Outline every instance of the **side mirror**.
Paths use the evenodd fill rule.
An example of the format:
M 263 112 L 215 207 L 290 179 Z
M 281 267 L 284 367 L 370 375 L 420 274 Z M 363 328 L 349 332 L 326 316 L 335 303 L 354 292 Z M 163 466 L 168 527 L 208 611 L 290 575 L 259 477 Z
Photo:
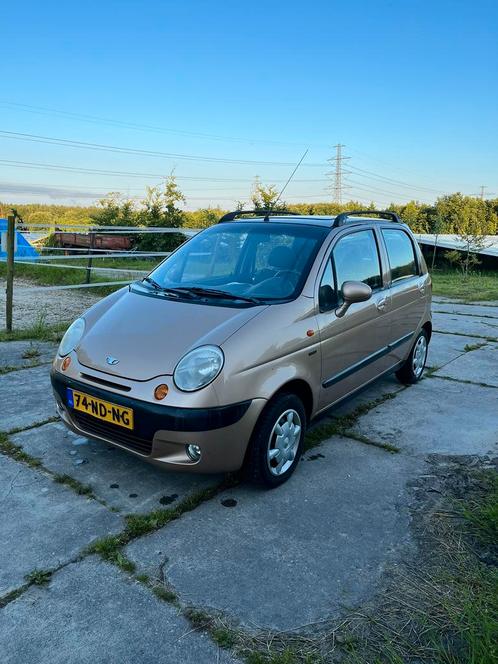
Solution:
M 369 285 L 359 281 L 345 281 L 342 286 L 342 294 L 344 302 L 335 312 L 336 316 L 340 318 L 344 316 L 351 304 L 357 303 L 369 300 L 372 295 L 372 290 Z

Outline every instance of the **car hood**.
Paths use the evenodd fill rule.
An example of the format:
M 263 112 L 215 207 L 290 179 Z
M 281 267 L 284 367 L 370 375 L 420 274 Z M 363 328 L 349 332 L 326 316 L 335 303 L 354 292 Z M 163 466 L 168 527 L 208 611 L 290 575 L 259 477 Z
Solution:
M 78 361 L 84 366 L 116 376 L 137 380 L 148 380 L 160 375 L 172 374 L 177 363 L 184 354 L 195 347 L 206 344 L 220 345 L 228 338 L 266 307 L 260 306 L 245 308 L 226 307 L 177 301 L 159 295 L 143 294 L 126 289 L 120 296 L 112 295 L 108 298 L 110 304 L 104 308 L 105 300 L 101 302 L 85 316 L 87 326 L 85 334 L 77 350 Z M 113 366 L 105 359 L 109 356 L 117 361 Z

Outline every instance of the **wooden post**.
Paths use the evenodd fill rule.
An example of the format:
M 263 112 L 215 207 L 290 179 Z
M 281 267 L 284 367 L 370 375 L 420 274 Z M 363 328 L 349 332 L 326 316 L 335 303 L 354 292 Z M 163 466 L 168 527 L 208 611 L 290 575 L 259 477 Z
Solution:
M 88 258 L 86 274 L 86 284 L 89 284 L 91 280 L 91 271 L 93 259 L 92 256 L 95 244 L 95 233 L 91 231 L 90 235 L 90 239 L 89 252 L 90 257 Z
M 7 269 L 6 286 L 6 328 L 7 332 L 12 332 L 13 314 L 13 292 L 14 270 L 15 237 L 15 217 L 11 215 L 8 216 L 7 235 L 7 245 L 6 249 L 7 255 L 7 261 L 6 265 Z

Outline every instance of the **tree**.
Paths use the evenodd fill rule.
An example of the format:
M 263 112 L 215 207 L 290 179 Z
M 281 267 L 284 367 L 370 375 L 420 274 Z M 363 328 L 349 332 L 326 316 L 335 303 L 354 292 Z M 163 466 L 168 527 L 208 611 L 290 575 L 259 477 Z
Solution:
M 180 190 L 173 175 L 169 175 L 162 190 L 158 187 L 147 187 L 146 196 L 141 202 L 141 207 L 138 213 L 138 219 L 140 224 L 148 227 L 179 228 L 185 224 L 185 213 L 178 207 L 178 203 L 185 203 L 186 199 Z M 145 233 L 138 236 L 137 247 L 143 251 L 173 251 L 186 239 L 182 233 Z
M 253 191 L 251 195 L 251 200 L 255 210 L 259 209 L 272 210 L 284 210 L 286 207 L 285 203 L 279 200 L 279 192 L 274 184 L 266 186 L 261 183 L 258 178 L 256 178 L 253 187 Z
M 218 207 L 216 208 L 205 208 L 186 213 L 186 219 L 184 225 L 186 227 L 198 229 L 203 229 L 218 223 L 219 219 L 227 212 Z
M 97 210 L 90 215 L 90 218 L 93 223 L 100 226 L 133 226 L 137 225 L 137 215 L 133 201 L 124 197 L 120 192 L 110 192 L 106 197 L 98 201 Z
M 436 256 L 439 236 L 444 229 L 444 224 L 441 215 L 434 211 L 434 214 L 428 216 L 429 232 L 435 235 L 435 239 L 432 258 L 431 270 L 434 270 Z
M 458 265 L 462 270 L 463 274 L 467 276 L 471 268 L 481 263 L 477 255 L 487 244 L 486 235 L 492 234 L 494 226 L 494 220 L 485 202 L 481 199 L 468 196 L 464 196 L 460 193 L 440 197 L 436 203 L 436 210 L 456 235 L 460 243 L 460 253 L 456 250 L 447 254 L 448 259 Z

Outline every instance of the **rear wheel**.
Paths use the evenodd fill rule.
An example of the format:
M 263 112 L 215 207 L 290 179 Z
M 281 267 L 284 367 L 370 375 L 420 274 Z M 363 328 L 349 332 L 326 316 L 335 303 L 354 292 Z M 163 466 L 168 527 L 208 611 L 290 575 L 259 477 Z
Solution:
M 306 425 L 306 413 L 302 402 L 295 394 L 281 393 L 269 402 L 259 419 L 253 432 L 247 457 L 245 469 L 246 476 L 251 482 L 264 485 L 269 488 L 275 487 L 285 482 L 293 473 L 299 461 L 302 451 Z
M 404 384 L 414 384 L 422 377 L 427 357 L 428 345 L 428 336 L 426 330 L 422 328 L 416 339 L 409 356 L 404 364 L 396 373 L 397 378 Z

